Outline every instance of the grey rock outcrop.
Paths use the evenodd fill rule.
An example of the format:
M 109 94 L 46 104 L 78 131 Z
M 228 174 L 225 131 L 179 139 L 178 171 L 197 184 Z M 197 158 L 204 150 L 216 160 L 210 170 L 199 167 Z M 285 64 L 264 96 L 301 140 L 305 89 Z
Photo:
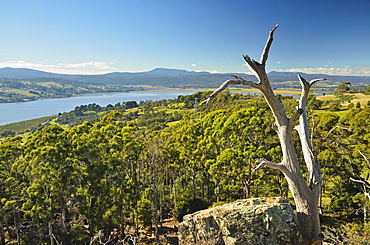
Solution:
M 261 245 L 296 245 L 303 244 L 303 239 L 299 229 L 298 220 L 291 206 L 287 203 L 277 198 L 273 199 L 269 198 L 255 198 L 253 199 L 246 199 L 200 211 L 184 216 L 183 222 L 179 226 L 179 245 L 186 245 L 194 244 L 201 245 Z

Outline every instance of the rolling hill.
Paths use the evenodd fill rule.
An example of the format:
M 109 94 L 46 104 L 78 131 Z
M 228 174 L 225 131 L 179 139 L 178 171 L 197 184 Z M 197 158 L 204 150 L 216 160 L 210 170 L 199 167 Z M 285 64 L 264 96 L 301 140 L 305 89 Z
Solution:
M 200 72 L 189 71 L 177 69 L 157 68 L 150 71 L 133 73 L 125 72 L 117 72 L 100 75 L 72 75 L 51 73 L 35 70 L 23 68 L 0 68 L 0 78 L 25 79 L 46 77 L 53 78 L 58 78 L 87 83 L 112 84 L 121 85 L 142 85 L 159 86 L 173 88 L 212 88 L 217 87 L 226 80 L 230 79 L 230 75 L 237 75 L 242 77 L 247 80 L 257 81 L 254 76 L 247 74 L 231 74 Z M 363 88 L 370 84 L 370 76 L 332 76 L 320 74 L 300 74 L 307 80 L 318 78 L 326 78 L 328 81 L 315 85 L 321 89 L 328 89 L 343 82 L 350 82 L 353 89 L 359 88 Z M 297 78 L 297 74 L 289 72 L 277 72 L 273 71 L 268 74 L 271 82 L 274 88 L 300 88 Z

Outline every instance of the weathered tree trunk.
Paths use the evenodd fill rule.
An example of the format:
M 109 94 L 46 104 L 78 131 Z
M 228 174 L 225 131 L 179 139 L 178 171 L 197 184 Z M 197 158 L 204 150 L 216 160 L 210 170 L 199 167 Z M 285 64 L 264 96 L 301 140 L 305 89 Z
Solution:
M 270 108 L 274 116 L 275 120 L 274 128 L 278 135 L 282 150 L 282 161 L 279 163 L 273 163 L 264 159 L 258 159 L 259 164 L 254 170 L 258 170 L 265 166 L 280 170 L 284 175 L 287 180 L 289 188 L 292 193 L 296 206 L 298 216 L 306 242 L 306 244 L 321 244 L 323 239 L 321 231 L 318 208 L 318 204 L 321 191 L 320 166 L 314 153 L 310 142 L 306 112 L 305 108 L 310 88 L 314 83 L 323 79 L 318 79 L 308 82 L 299 75 L 298 76 L 302 86 L 302 92 L 298 109 L 292 118 L 288 118 L 281 102 L 275 96 L 266 73 L 265 67 L 269 50 L 273 40 L 273 36 L 274 32 L 278 26 L 276 25 L 271 31 L 265 47 L 261 56 L 260 62 L 251 59 L 246 54 L 244 58 L 249 68 L 260 81 L 257 83 L 245 80 L 237 76 L 233 76 L 237 80 L 228 80 L 221 85 L 209 98 L 201 103 L 207 103 L 220 92 L 224 90 L 229 84 L 241 84 L 250 86 L 259 89 L 262 93 Z M 292 133 L 295 128 L 299 133 L 304 159 L 309 172 L 309 180 L 306 180 L 302 175 L 294 145 Z M 299 118 L 299 125 L 295 127 L 293 126 Z
M 20 245 L 20 231 L 18 221 L 19 219 L 18 210 L 15 210 L 14 215 L 14 223 L 16 235 L 17 243 L 17 245 Z
M 370 200 L 370 187 L 369 174 L 368 175 L 366 178 L 366 179 L 361 180 L 355 179 L 350 177 L 350 180 L 356 183 L 357 183 L 361 184 L 363 195 L 364 193 L 366 200 L 367 198 L 369 202 Z M 367 205 L 365 201 L 363 208 L 364 208 L 364 223 L 365 223 L 369 222 L 368 211 L 369 211 Z M 370 158 L 366 157 L 361 151 L 358 151 L 363 157 L 365 160 L 368 166 L 369 169 L 370 167 Z
M 48 224 L 49 233 L 50 243 L 52 245 L 56 244 L 54 242 L 53 231 L 52 224 L 51 220 Z
M 120 232 L 120 240 L 123 240 L 125 236 L 125 219 L 123 210 L 121 208 L 120 215 L 120 230 L 119 228 Z
M 154 216 L 155 220 L 155 238 L 157 242 L 159 239 L 159 217 L 158 210 L 159 212 L 158 203 L 158 192 L 157 188 L 155 188 L 154 195 L 154 202 L 155 218 Z
M 62 204 L 63 202 L 61 209 L 61 215 L 62 227 L 62 231 L 63 233 L 67 233 L 68 232 L 68 228 L 67 213 L 67 208 L 63 201 Z
M 6 244 L 5 239 L 4 225 L 4 221 L 2 216 L 0 219 L 0 243 L 1 245 L 5 245 Z

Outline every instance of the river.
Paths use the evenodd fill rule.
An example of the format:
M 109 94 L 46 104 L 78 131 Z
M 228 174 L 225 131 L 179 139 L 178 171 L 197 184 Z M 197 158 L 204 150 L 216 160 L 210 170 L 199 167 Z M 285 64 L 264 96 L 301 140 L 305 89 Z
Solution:
M 64 98 L 50 99 L 39 100 L 27 102 L 11 103 L 0 103 L 0 110 L 1 114 L 0 121 L 0 125 L 2 125 L 51 115 L 55 115 L 59 113 L 68 112 L 72 110 L 77 106 L 95 103 L 101 106 L 105 106 L 109 104 L 113 105 L 119 102 L 130 101 L 137 101 L 137 102 L 149 100 L 155 101 L 165 99 L 172 99 L 176 98 L 180 95 L 189 95 L 195 93 L 194 91 L 176 90 L 172 91 L 152 91 L 140 92 L 118 93 L 114 93 L 92 94 L 80 96 Z
M 195 93 L 194 91 L 182 90 L 170 90 L 168 91 L 154 91 L 119 93 L 113 93 L 91 94 L 80 96 L 64 98 L 50 99 L 39 100 L 27 102 L 7 103 L 0 103 L 0 110 L 1 114 L 0 121 L 0 125 L 5 125 L 11 123 L 42 117 L 54 115 L 60 113 L 72 111 L 77 106 L 95 103 L 101 106 L 105 106 L 109 104 L 113 105 L 119 102 L 130 101 L 137 101 L 137 102 L 149 100 L 155 101 L 165 99 L 172 99 L 176 98 L 180 95 L 189 95 Z M 290 95 L 296 98 L 300 96 L 296 94 L 282 94 L 285 95 Z M 315 93 L 330 93 L 332 92 L 320 91 L 315 91 Z M 248 94 L 257 94 L 255 93 L 245 93 Z

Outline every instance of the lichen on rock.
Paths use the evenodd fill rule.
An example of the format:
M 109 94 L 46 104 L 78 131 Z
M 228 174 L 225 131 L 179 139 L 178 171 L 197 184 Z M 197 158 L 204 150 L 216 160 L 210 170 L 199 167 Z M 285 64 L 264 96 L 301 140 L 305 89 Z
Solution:
M 261 198 L 255 198 L 251 199 L 246 199 L 200 211 L 184 216 L 184 220 L 179 226 L 179 245 L 186 245 L 194 244 L 201 245 L 232 245 L 253 244 L 295 245 L 303 244 L 303 239 L 299 229 L 298 220 L 291 206 L 287 203 L 278 198 L 273 199 Z

